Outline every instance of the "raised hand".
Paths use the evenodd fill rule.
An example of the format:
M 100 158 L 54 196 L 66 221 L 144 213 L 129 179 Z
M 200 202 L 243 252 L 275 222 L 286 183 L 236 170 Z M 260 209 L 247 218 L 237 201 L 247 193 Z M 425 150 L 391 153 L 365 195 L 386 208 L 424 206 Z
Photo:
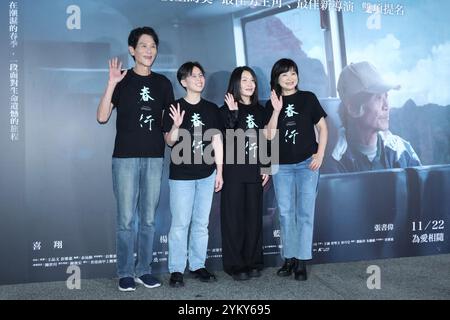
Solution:
M 230 93 L 227 93 L 225 96 L 225 101 L 230 111 L 231 110 L 238 110 L 238 103 L 234 100 L 234 96 Z
M 113 83 L 118 83 L 124 78 L 127 73 L 127 69 L 122 73 L 121 69 L 122 67 L 122 62 L 119 61 L 118 58 L 114 58 L 110 60 L 109 61 L 109 81 Z
M 170 108 L 170 113 L 169 115 L 174 122 L 174 126 L 178 128 L 180 127 L 183 121 L 184 115 L 185 115 L 185 111 L 180 112 L 180 105 L 181 104 L 177 103 L 177 108 L 174 107 L 176 106 L 171 105 Z
M 274 110 L 278 112 L 281 112 L 283 104 L 283 99 L 281 95 L 278 99 L 278 97 L 275 91 L 273 89 L 271 92 L 271 97 L 270 97 L 272 105 Z

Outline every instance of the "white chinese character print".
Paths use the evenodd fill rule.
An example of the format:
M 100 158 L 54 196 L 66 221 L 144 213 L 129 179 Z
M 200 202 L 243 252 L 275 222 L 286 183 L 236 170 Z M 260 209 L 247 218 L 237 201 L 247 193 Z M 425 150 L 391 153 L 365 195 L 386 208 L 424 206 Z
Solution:
M 41 250 L 41 243 L 40 241 L 36 241 L 34 242 L 33 243 L 33 251 L 37 251 Z
M 258 127 L 254 121 L 254 116 L 250 114 L 249 114 L 246 119 L 247 127 L 247 128 L 251 129 L 258 128 Z
M 286 114 L 285 118 L 288 117 L 293 117 L 295 113 L 296 114 L 297 114 L 299 113 L 295 111 L 294 104 L 288 104 L 288 106 L 285 111 Z
M 195 140 L 195 138 L 192 145 L 193 149 L 193 153 L 195 154 L 197 149 L 200 149 L 201 154 L 203 157 L 203 151 L 204 145 L 202 140 L 198 141 Z
M 253 158 L 256 158 L 257 154 L 256 155 L 258 147 L 257 143 L 251 143 L 249 147 L 249 143 L 247 140 L 246 145 L 246 154 L 249 154 L 247 153 L 253 151 Z M 247 150 L 248 148 L 248 152 Z
M 201 120 L 201 118 L 199 114 L 195 113 L 194 113 L 191 119 L 191 123 L 192 122 L 194 127 L 204 126 L 204 124 Z
M 62 249 L 63 247 L 63 241 L 59 240 L 60 241 L 54 241 L 54 249 Z
M 152 131 L 152 122 L 156 119 L 153 119 L 152 115 L 151 115 L 144 117 L 144 116 L 142 113 L 139 121 L 140 123 L 140 127 L 143 128 L 143 124 L 149 124 L 149 130 Z
M 285 142 L 289 142 L 288 139 L 292 139 L 292 144 L 295 144 L 296 140 L 296 135 L 298 135 L 299 134 L 296 129 L 291 131 L 290 130 L 286 130 L 285 137 Z
M 154 100 L 150 95 L 150 93 L 149 88 L 144 86 L 141 90 L 140 96 L 141 94 L 141 100 L 146 101 L 144 102 L 148 102 L 150 100 L 154 101 Z

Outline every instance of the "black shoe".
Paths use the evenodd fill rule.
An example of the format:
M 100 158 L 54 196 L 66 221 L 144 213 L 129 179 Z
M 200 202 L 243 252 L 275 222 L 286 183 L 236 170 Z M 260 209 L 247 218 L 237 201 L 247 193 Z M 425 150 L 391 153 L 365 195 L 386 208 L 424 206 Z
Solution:
M 215 281 L 217 280 L 215 275 L 211 273 L 205 268 L 201 268 L 194 271 L 190 271 L 191 274 L 196 278 L 203 282 L 210 282 Z
M 169 281 L 169 285 L 172 287 L 184 287 L 183 274 L 179 272 L 173 272 L 175 273 L 171 273 L 170 279 Z
M 284 265 L 277 271 L 277 275 L 281 277 L 286 277 L 291 275 L 296 265 L 297 261 L 295 258 L 288 258 L 290 259 L 285 259 Z
M 252 278 L 260 277 L 261 275 L 261 271 L 256 268 L 252 268 L 254 269 L 250 269 L 249 273 L 248 271 L 248 276 Z
M 238 281 L 242 281 L 249 280 L 250 278 L 249 274 L 246 272 L 234 272 L 232 276 L 234 280 Z
M 296 266 L 295 266 L 294 270 L 295 280 L 302 281 L 306 281 L 307 279 L 307 273 L 306 264 L 304 260 L 297 260 Z

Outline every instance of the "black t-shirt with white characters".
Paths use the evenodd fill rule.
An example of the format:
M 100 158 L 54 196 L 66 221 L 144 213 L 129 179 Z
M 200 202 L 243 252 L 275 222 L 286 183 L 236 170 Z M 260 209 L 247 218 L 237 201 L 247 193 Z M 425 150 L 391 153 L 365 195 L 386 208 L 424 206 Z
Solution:
M 280 164 L 292 164 L 301 162 L 307 159 L 317 152 L 318 146 L 315 135 L 314 126 L 319 122 L 321 118 L 327 116 L 314 93 L 306 91 L 298 91 L 290 96 L 283 96 L 283 106 L 278 118 L 279 140 L 279 150 Z M 266 115 L 265 124 L 269 122 L 273 112 L 273 107 L 270 100 L 266 103 Z M 272 151 L 274 147 L 272 143 Z
M 219 118 L 219 110 L 217 105 L 202 98 L 196 105 L 192 105 L 183 98 L 174 102 L 173 104 L 176 108 L 178 102 L 180 105 L 180 112 L 185 111 L 182 123 L 180 127 L 178 141 L 172 146 L 169 179 L 176 180 L 194 180 L 206 178 L 212 174 L 216 167 L 214 160 L 214 154 L 211 143 L 213 135 L 205 136 L 205 132 L 211 129 L 216 129 L 208 133 L 216 134 L 220 134 L 221 126 Z M 170 132 L 173 124 L 168 107 L 164 113 L 163 124 L 163 132 Z M 185 154 L 186 149 L 189 149 L 189 154 Z
M 136 74 L 131 68 L 122 81 L 118 83 L 113 93 L 112 102 L 117 111 L 115 149 L 114 147 L 113 157 L 125 158 L 140 157 L 144 157 L 159 158 L 164 156 L 164 149 L 165 145 L 161 128 L 162 122 L 162 113 L 165 107 L 171 103 L 174 99 L 172 84 L 165 76 L 154 72 L 147 76 L 143 76 Z
M 259 156 L 260 140 L 260 130 L 264 130 L 264 109 L 260 104 L 250 105 L 246 105 L 239 103 L 238 110 L 230 110 L 227 105 L 221 107 L 220 112 L 222 123 L 224 127 L 224 172 L 223 174 L 225 183 L 256 183 L 261 182 L 260 160 Z M 236 136 L 239 130 L 246 133 L 245 138 L 240 141 Z M 239 161 L 239 154 L 241 159 Z

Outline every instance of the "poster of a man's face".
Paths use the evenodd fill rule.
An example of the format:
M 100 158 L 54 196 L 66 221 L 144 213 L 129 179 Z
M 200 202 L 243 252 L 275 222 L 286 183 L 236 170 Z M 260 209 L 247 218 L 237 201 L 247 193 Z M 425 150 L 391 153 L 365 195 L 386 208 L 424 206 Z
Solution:
M 393 89 L 400 89 L 399 85 L 389 84 L 371 63 L 364 61 L 356 63 L 352 63 L 344 68 L 339 77 L 337 88 L 341 101 L 338 112 L 342 122 L 342 126 L 339 130 L 339 135 L 336 145 L 331 146 L 332 150 L 331 154 L 325 161 L 323 173 L 340 173 L 420 166 L 421 162 L 410 143 L 389 131 L 390 121 L 389 91 Z
M 361 118 L 361 127 L 366 127 L 368 132 L 380 131 L 384 131 L 388 130 L 389 126 L 389 111 L 388 92 L 375 94 L 370 95 L 366 101 L 362 106 L 364 110 L 363 111 L 363 115 Z

